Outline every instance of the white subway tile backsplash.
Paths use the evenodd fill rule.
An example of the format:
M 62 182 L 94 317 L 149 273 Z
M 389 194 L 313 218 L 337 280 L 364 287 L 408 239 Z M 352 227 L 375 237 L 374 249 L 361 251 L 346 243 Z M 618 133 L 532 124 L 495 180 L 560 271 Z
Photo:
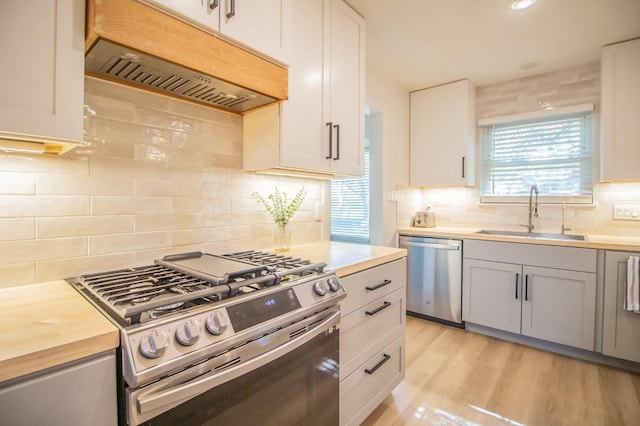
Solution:
M 137 232 L 154 231 L 195 228 L 202 228 L 203 224 L 203 219 L 202 214 L 174 214 L 170 215 L 152 215 L 136 216 L 135 221 L 135 231 Z
M 33 175 L 26 173 L 4 173 L 0 172 L 0 193 L 10 195 L 31 195 L 35 194 L 35 180 Z
M 31 262 L 31 263 L 12 264 L 6 265 L 0 265 L 0 288 L 11 287 L 21 285 L 31 284 L 37 281 L 36 278 L 36 274 L 35 263 Z
M 91 209 L 92 215 L 126 215 L 155 214 L 172 213 L 172 199 L 169 197 L 122 197 L 100 196 L 92 197 Z
M 37 175 L 37 193 L 44 195 L 82 195 L 129 196 L 133 195 L 133 180 L 128 178 L 123 178 L 102 176 L 98 177 L 90 176 L 58 175 L 47 175 Z
M 251 195 L 255 190 L 267 196 L 276 186 L 293 196 L 302 185 L 308 189 L 307 199 L 291 222 L 294 244 L 321 240 L 324 223 L 316 215 L 316 204 L 323 202 L 328 182 L 306 179 L 282 178 L 247 174 L 242 171 L 242 116 L 224 112 L 88 77 L 85 81 L 85 144 L 63 156 L 0 155 L 0 287 L 65 278 L 82 274 L 149 264 L 164 255 L 199 250 L 219 253 L 250 249 L 268 249 L 273 247 L 273 220 Z
M 0 171 L 5 172 L 47 173 L 52 174 L 83 175 L 88 175 L 88 158 L 81 156 L 67 155 L 63 156 L 51 155 L 6 154 L 0 154 Z
M 35 236 L 35 223 L 33 218 L 16 218 L 12 219 L 0 219 L 0 241 L 12 241 L 33 239 Z
M 170 234 L 167 232 L 138 232 L 134 233 L 91 236 L 88 237 L 89 245 L 88 255 L 92 255 L 133 251 L 138 250 L 151 249 L 161 247 L 168 247 L 171 245 L 170 240 Z
M 83 256 L 87 254 L 87 241 L 86 237 L 71 237 L 67 238 L 39 239 L 4 242 L 0 243 L 0 258 L 3 264 L 24 263 L 45 260 Z
M 12 217 L 16 218 L 25 217 L 64 216 L 85 215 L 89 214 L 89 197 L 83 196 L 21 196 L 4 195 L 0 197 L 0 217 Z
M 36 267 L 36 281 L 41 282 L 50 281 L 73 277 L 84 274 L 108 271 L 129 268 L 134 265 L 134 254 L 130 252 L 128 253 L 121 253 L 104 255 L 77 257 L 65 259 L 57 259 L 37 262 Z
M 133 232 L 134 230 L 134 216 L 116 215 L 112 216 L 88 216 L 80 217 L 36 218 L 37 238 L 56 238 L 68 236 L 83 236 Z
M 201 175 L 194 173 L 193 178 L 188 180 L 178 181 L 170 181 L 159 179 L 135 179 L 135 196 L 163 196 L 186 197 L 202 197 L 203 193 L 203 187 Z
M 187 229 L 175 230 L 170 233 L 171 242 L 171 246 L 196 245 L 216 241 L 226 241 L 230 239 L 230 232 L 228 227 L 222 226 L 217 226 L 217 227 L 194 229 Z

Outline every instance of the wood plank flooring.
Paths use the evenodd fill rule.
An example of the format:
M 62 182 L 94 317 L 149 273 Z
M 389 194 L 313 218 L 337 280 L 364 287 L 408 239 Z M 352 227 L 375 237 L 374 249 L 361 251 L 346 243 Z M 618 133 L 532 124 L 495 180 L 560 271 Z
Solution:
M 406 351 L 406 377 L 372 414 L 364 421 L 363 425 L 569 425 L 640 425 L 640 375 L 630 372 L 567 357 L 407 316 Z

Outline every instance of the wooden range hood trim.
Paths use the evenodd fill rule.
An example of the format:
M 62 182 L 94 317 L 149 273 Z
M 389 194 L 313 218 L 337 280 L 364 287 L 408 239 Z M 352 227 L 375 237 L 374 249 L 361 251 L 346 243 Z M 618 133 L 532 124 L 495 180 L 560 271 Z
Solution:
M 280 100 L 286 100 L 288 96 L 288 70 L 257 56 L 211 34 L 207 33 L 135 0 L 88 0 L 85 45 L 86 54 L 100 38 L 117 43 L 232 83 Z

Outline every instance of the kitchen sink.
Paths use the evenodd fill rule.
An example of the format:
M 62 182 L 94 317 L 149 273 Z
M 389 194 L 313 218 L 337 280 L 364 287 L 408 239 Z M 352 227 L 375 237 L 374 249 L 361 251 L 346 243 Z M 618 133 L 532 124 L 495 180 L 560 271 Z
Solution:
M 553 233 L 542 233 L 519 231 L 486 230 L 481 230 L 476 232 L 476 234 L 491 235 L 498 236 L 511 237 L 552 240 L 579 241 L 586 241 L 586 237 L 583 235 L 576 235 Z

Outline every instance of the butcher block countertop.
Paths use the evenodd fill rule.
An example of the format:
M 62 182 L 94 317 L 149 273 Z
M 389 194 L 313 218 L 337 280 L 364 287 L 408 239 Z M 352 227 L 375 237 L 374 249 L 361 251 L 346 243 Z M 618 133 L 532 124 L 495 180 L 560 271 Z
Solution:
M 327 264 L 328 269 L 335 271 L 338 276 L 341 277 L 355 273 L 395 260 L 406 257 L 407 253 L 406 249 L 328 241 L 319 242 L 293 246 L 290 251 L 282 253 L 291 256 L 298 257 L 316 262 L 323 262 Z
M 119 345 L 119 333 L 117 328 L 64 280 L 0 289 L 0 384 L 4 381 L 80 359 L 115 348 Z
M 553 245 L 560 246 L 589 248 L 605 250 L 632 251 L 640 251 L 640 238 L 636 237 L 611 236 L 607 235 L 585 235 L 587 241 L 538 239 L 522 237 L 479 234 L 475 233 L 480 229 L 453 228 L 443 227 L 426 228 L 412 227 L 398 228 L 398 233 L 402 234 L 420 236 L 428 236 L 445 238 L 474 239 L 492 241 L 512 242 L 532 244 Z

